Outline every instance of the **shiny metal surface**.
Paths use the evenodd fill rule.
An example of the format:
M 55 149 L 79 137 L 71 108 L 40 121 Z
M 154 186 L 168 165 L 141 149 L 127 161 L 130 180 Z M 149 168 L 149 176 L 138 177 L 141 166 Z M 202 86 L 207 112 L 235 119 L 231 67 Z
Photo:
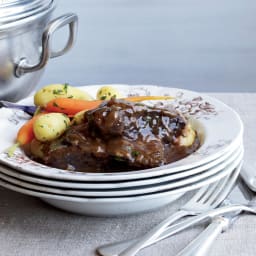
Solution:
M 163 221 L 145 235 L 136 239 L 124 241 L 103 245 L 97 248 L 98 253 L 103 256 L 113 256 L 134 255 L 140 250 L 147 246 L 152 244 L 178 232 L 182 229 L 187 227 L 187 222 L 185 221 L 185 225 L 181 224 L 184 222 L 180 222 L 177 224 L 173 224 L 173 226 L 168 226 L 185 216 L 194 215 L 201 213 L 207 212 L 211 209 L 213 209 L 219 205 L 226 197 L 230 191 L 234 184 L 240 171 L 240 167 L 231 170 L 231 173 L 221 180 L 208 186 L 201 188 L 180 210 Z M 188 220 L 189 225 L 192 223 Z M 191 218 L 193 223 L 194 218 Z M 179 223 L 182 227 L 181 229 Z
M 175 234 L 184 230 L 192 226 L 209 220 L 222 215 L 240 211 L 241 212 L 247 212 L 252 214 L 256 214 L 256 209 L 255 205 L 248 205 L 235 204 L 227 206 L 226 206 L 207 211 L 197 216 L 193 216 L 188 219 L 183 220 L 169 227 L 155 240 L 151 240 L 149 245 Z M 128 245 L 132 242 L 136 241 L 136 239 L 135 239 L 124 242 L 120 242 L 102 246 L 97 249 L 97 253 L 102 256 L 120 256 L 119 252 L 123 249 L 123 247 Z M 195 255 L 191 254 L 190 256 L 198 256 L 200 255 Z
M 22 58 L 15 68 L 15 74 L 18 78 L 19 77 L 27 73 L 34 72 L 39 70 L 43 68 L 47 63 L 49 59 L 50 58 L 54 58 L 62 55 L 66 53 L 72 46 L 74 42 L 76 31 L 78 17 L 74 14 L 70 13 L 71 14 L 66 14 L 56 19 L 49 23 L 43 34 L 42 39 L 42 51 L 39 62 L 38 63 L 33 65 L 29 64 L 27 64 L 27 60 L 26 58 Z M 69 25 L 69 38 L 67 43 L 65 47 L 61 50 L 56 52 L 52 51 L 51 50 L 50 45 L 50 41 L 54 32 L 65 25 Z
M 242 209 L 235 211 L 223 214 L 223 215 L 215 217 L 207 228 L 186 247 L 176 256 L 207 256 L 211 247 L 218 236 L 220 234 L 227 231 L 229 228 L 237 219 L 242 212 Z M 255 206 L 254 195 L 243 182 L 243 181 L 239 179 L 228 197 L 223 201 L 222 205 L 229 206 L 236 204 L 251 206 Z
M 250 165 L 246 163 L 244 163 L 244 166 L 241 172 L 241 176 L 245 182 L 249 187 L 252 190 L 256 192 L 256 173 L 255 169 L 253 165 Z
M 0 13 L 0 32 L 4 30 L 9 30 L 12 28 L 16 29 L 17 27 L 26 23 L 27 24 L 43 16 L 47 13 L 51 12 L 55 7 L 55 4 L 53 0 L 2 0 L 0 3 L 1 12 Z
M 60 56 L 68 51 L 72 46 L 74 42 L 76 34 L 77 16 L 71 13 L 60 16 L 49 23 L 55 5 L 53 1 L 30 1 L 25 0 L 21 1 L 2 1 L 0 5 L 1 10 L 0 19 L 0 100 L 16 101 L 28 95 L 36 86 L 38 81 L 42 75 L 43 69 L 49 59 L 55 57 Z M 65 25 L 69 25 L 69 35 L 66 46 L 61 50 L 57 52 L 52 52 L 49 43 L 54 32 Z

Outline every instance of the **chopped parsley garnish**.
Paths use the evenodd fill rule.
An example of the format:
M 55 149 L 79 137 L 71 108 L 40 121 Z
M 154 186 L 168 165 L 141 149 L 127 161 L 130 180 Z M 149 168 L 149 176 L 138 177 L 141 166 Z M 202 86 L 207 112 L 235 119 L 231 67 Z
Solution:
M 116 95 L 112 95 L 111 98 L 112 99 L 116 99 Z
M 55 107 L 59 107 L 59 105 L 55 102 L 53 102 L 53 106 Z
M 68 126 L 67 121 L 65 120 L 63 120 L 64 123 L 67 128 Z
M 104 100 L 108 97 L 105 95 L 100 97 L 101 100 Z
M 69 85 L 68 83 L 65 83 L 63 87 L 64 92 L 67 94 L 67 90 Z
M 64 93 L 62 89 L 54 89 L 53 92 L 53 94 L 58 95 L 63 95 Z
M 114 158 L 116 161 L 123 162 L 125 161 L 125 159 L 119 156 L 114 156 Z
M 53 92 L 54 95 L 63 95 L 67 94 L 67 92 L 69 84 L 68 83 L 64 83 L 66 84 L 63 84 L 63 89 L 54 89 Z
M 135 150 L 134 150 L 131 152 L 132 156 L 132 157 L 136 157 L 140 155 L 140 152 Z

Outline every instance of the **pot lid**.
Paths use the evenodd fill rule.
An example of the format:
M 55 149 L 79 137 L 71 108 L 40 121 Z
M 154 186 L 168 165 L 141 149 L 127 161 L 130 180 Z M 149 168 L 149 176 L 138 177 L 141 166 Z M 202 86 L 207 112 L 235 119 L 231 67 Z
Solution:
M 55 7 L 54 4 L 54 0 L 0 0 L 0 29 L 6 28 L 12 25 L 18 25 L 24 22 L 28 22 L 28 20 L 33 20 L 43 15 L 51 10 Z

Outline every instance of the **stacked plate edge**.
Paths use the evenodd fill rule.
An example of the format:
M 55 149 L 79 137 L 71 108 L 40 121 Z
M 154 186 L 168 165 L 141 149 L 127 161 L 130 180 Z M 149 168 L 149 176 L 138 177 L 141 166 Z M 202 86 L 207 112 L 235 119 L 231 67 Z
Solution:
M 0 130 L 4 129 L 9 132 L 0 138 L 3 142 L 0 147 L 1 152 L 0 157 L 1 166 L 0 171 L 1 185 L 17 191 L 42 198 L 52 204 L 63 209 L 91 215 L 109 215 L 135 213 L 160 207 L 175 200 L 186 192 L 219 180 L 227 175 L 233 170 L 239 166 L 243 156 L 242 140 L 243 128 L 242 122 L 236 112 L 221 102 L 206 95 L 181 89 L 153 86 L 138 86 L 116 85 L 126 95 L 133 93 L 141 95 L 172 95 L 176 99 L 166 103 L 173 106 L 188 117 L 200 136 L 201 146 L 196 152 L 181 160 L 161 167 L 137 171 L 113 173 L 88 173 L 70 172 L 44 166 L 31 160 L 20 150 L 16 151 L 14 157 L 10 158 L 3 152 L 14 140 L 18 129 L 27 118 L 25 113 L 8 109 L 0 109 Z M 93 94 L 101 86 L 86 86 L 85 89 Z M 31 104 L 32 98 L 21 101 L 25 104 Z M 113 210 L 115 204 L 119 210 Z

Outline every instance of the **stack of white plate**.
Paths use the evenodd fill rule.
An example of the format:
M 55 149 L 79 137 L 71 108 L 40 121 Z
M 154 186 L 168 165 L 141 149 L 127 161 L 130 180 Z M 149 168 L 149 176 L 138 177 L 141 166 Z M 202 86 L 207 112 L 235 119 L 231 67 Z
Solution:
M 49 167 L 33 161 L 26 156 L 21 149 L 16 150 L 13 156 L 9 157 L 4 151 L 13 144 L 19 127 L 28 119 L 28 115 L 22 111 L 2 108 L 0 112 L 0 151 L 0 185 L 7 188 L 26 194 L 38 197 L 52 205 L 62 209 L 78 213 L 99 216 L 137 213 L 154 209 L 172 202 L 187 192 L 201 187 L 224 178 L 237 168 L 240 168 L 243 155 L 243 146 L 242 142 L 243 126 L 238 114 L 223 103 L 204 94 L 173 88 L 143 85 L 139 86 L 113 85 L 118 87 L 124 96 L 135 95 L 172 95 L 176 99 L 163 102 L 163 104 L 170 104 L 189 118 L 192 125 L 199 135 L 201 146 L 197 151 L 185 158 L 170 164 L 156 168 L 144 170 L 125 172 L 101 173 L 90 173 L 72 172 Z M 100 86 L 85 86 L 84 89 L 94 95 Z M 27 98 L 20 103 L 31 106 L 32 98 Z

